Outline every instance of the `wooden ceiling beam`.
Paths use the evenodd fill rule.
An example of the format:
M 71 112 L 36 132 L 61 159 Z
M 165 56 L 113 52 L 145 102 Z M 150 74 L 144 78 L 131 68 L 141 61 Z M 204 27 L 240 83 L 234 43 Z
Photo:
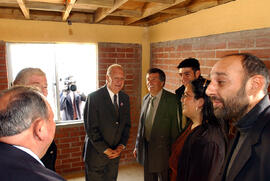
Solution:
M 216 6 L 218 5 L 218 0 L 196 0 L 194 3 L 187 7 L 187 10 L 190 12 L 196 12 L 200 10 Z
M 124 10 L 117 10 L 110 14 L 110 16 L 114 16 L 129 17 L 140 17 L 142 14 L 142 12 L 138 10 L 126 10 L 122 9 Z
M 30 19 L 30 15 L 29 10 L 30 9 L 26 8 L 24 0 L 17 0 L 17 4 L 18 3 L 20 8 L 24 15 L 26 19 Z
M 72 9 L 76 1 L 77 0 L 67 0 L 66 3 L 67 1 L 66 9 L 64 13 L 63 14 L 62 20 L 65 21 L 66 21 L 70 13 L 70 12 Z
M 88 6 L 86 5 L 90 6 L 103 7 L 108 8 L 112 8 L 114 4 L 114 0 L 77 0 L 76 3 L 76 5 L 81 6 L 83 5 Z
M 96 11 L 95 16 L 95 21 L 96 23 L 101 21 L 102 20 L 111 13 L 118 9 L 120 7 L 128 1 L 129 0 L 115 0 L 115 2 L 112 8 L 106 9 L 108 8 L 100 8 Z
M 29 9 L 46 11 L 62 12 L 65 12 L 65 8 L 64 4 L 54 4 L 50 3 L 34 2 L 27 2 L 26 5 Z
M 188 12 L 186 8 L 171 8 L 163 10 L 160 12 L 168 14 L 172 14 L 177 15 L 175 14 L 182 16 L 188 14 Z
M 151 2 L 158 3 L 167 4 L 171 4 L 175 3 L 175 0 L 137 0 L 135 1 L 144 2 Z
M 142 16 L 138 18 L 126 18 L 125 23 L 127 25 L 129 25 L 133 23 L 146 17 L 150 16 L 159 12 L 166 9 L 174 6 L 181 3 L 188 2 L 191 0 L 177 0 L 172 4 L 164 4 L 152 3 L 148 3 L 144 8 L 144 10 Z

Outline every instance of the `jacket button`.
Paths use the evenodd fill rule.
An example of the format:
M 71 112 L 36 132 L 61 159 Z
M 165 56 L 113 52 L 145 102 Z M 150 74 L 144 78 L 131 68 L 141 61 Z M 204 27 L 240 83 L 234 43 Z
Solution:
M 120 123 L 117 121 L 116 124 L 117 125 Z

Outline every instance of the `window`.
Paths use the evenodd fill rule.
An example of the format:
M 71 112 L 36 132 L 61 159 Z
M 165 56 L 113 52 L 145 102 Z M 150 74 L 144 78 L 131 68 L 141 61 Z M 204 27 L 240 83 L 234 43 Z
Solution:
M 81 119 L 85 98 L 88 94 L 96 90 L 97 86 L 97 69 L 96 56 L 97 48 L 96 44 L 49 44 L 27 43 L 8 43 L 7 45 L 8 75 L 9 85 L 13 82 L 18 72 L 24 68 L 30 67 L 42 69 L 46 74 L 48 85 L 48 94 L 47 98 L 53 109 L 55 117 L 55 120 L 73 120 L 73 117 L 65 116 L 71 107 L 62 109 L 64 106 L 60 104 L 61 96 L 69 97 L 68 102 L 73 103 L 74 97 L 80 96 L 79 106 L 77 109 L 76 113 L 81 115 L 76 115 L 78 119 Z M 77 91 L 73 88 L 77 86 Z

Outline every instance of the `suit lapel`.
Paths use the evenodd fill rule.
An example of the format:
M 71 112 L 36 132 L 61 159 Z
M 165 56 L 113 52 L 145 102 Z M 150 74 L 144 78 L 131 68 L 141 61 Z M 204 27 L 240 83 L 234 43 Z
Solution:
M 262 130 L 266 125 L 268 122 L 263 119 L 265 117 L 269 117 L 270 115 L 270 111 L 267 111 L 270 107 L 266 108 L 263 113 L 258 117 L 256 122 L 254 123 L 255 127 L 251 128 L 253 130 L 249 132 L 246 139 L 243 143 L 235 160 L 231 168 L 231 170 L 228 176 L 229 179 L 227 180 L 234 180 L 237 175 L 241 170 L 250 158 L 252 155 L 252 147 L 258 143 L 260 138 L 260 133 L 261 135 Z
M 103 89 L 103 93 L 104 107 L 108 108 L 110 113 L 115 117 L 116 117 L 115 107 L 114 109 L 114 107 L 108 91 L 106 86 L 104 86 Z

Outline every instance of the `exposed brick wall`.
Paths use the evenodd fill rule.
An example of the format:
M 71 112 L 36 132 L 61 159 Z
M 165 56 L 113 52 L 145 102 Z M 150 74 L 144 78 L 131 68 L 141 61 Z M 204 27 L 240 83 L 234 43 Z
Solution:
M 120 164 L 124 164 L 136 162 L 132 154 L 134 147 L 137 131 L 140 112 L 141 98 L 141 59 L 142 61 L 141 54 L 142 50 L 141 49 L 141 45 L 137 44 L 110 43 L 98 43 L 98 49 L 99 55 L 98 53 L 99 60 L 98 64 L 99 80 L 99 87 L 103 86 L 106 82 L 106 71 L 109 66 L 114 63 L 117 63 L 123 66 L 125 73 L 125 81 L 124 92 L 128 94 L 130 98 L 131 127 L 130 132 L 130 137 L 126 149 L 121 156 Z
M 0 41 L 0 90 L 4 90 L 4 89 L 8 88 L 7 69 L 6 62 L 6 55 L 5 46 L 5 42 L 1 41 Z
M 223 56 L 227 54 L 248 52 L 253 54 L 257 56 L 264 61 L 268 68 L 270 68 L 270 28 L 256 30 L 244 31 L 229 33 L 214 35 L 203 37 L 194 38 L 178 40 L 164 42 L 154 43 L 151 44 L 151 63 L 152 67 L 156 67 L 160 68 L 165 71 L 167 78 L 165 87 L 172 92 L 180 86 L 178 73 L 177 66 L 182 60 L 189 57 L 193 57 L 197 58 L 200 62 L 202 75 L 207 78 L 213 65 Z
M 56 171 L 61 174 L 66 174 L 74 172 L 80 172 L 84 170 L 84 164 L 82 158 L 82 153 L 84 140 L 85 136 L 84 126 L 81 122 L 81 124 L 76 124 L 61 126 L 57 126 L 55 137 L 55 142 L 57 146 L 57 154 L 56 167 Z

